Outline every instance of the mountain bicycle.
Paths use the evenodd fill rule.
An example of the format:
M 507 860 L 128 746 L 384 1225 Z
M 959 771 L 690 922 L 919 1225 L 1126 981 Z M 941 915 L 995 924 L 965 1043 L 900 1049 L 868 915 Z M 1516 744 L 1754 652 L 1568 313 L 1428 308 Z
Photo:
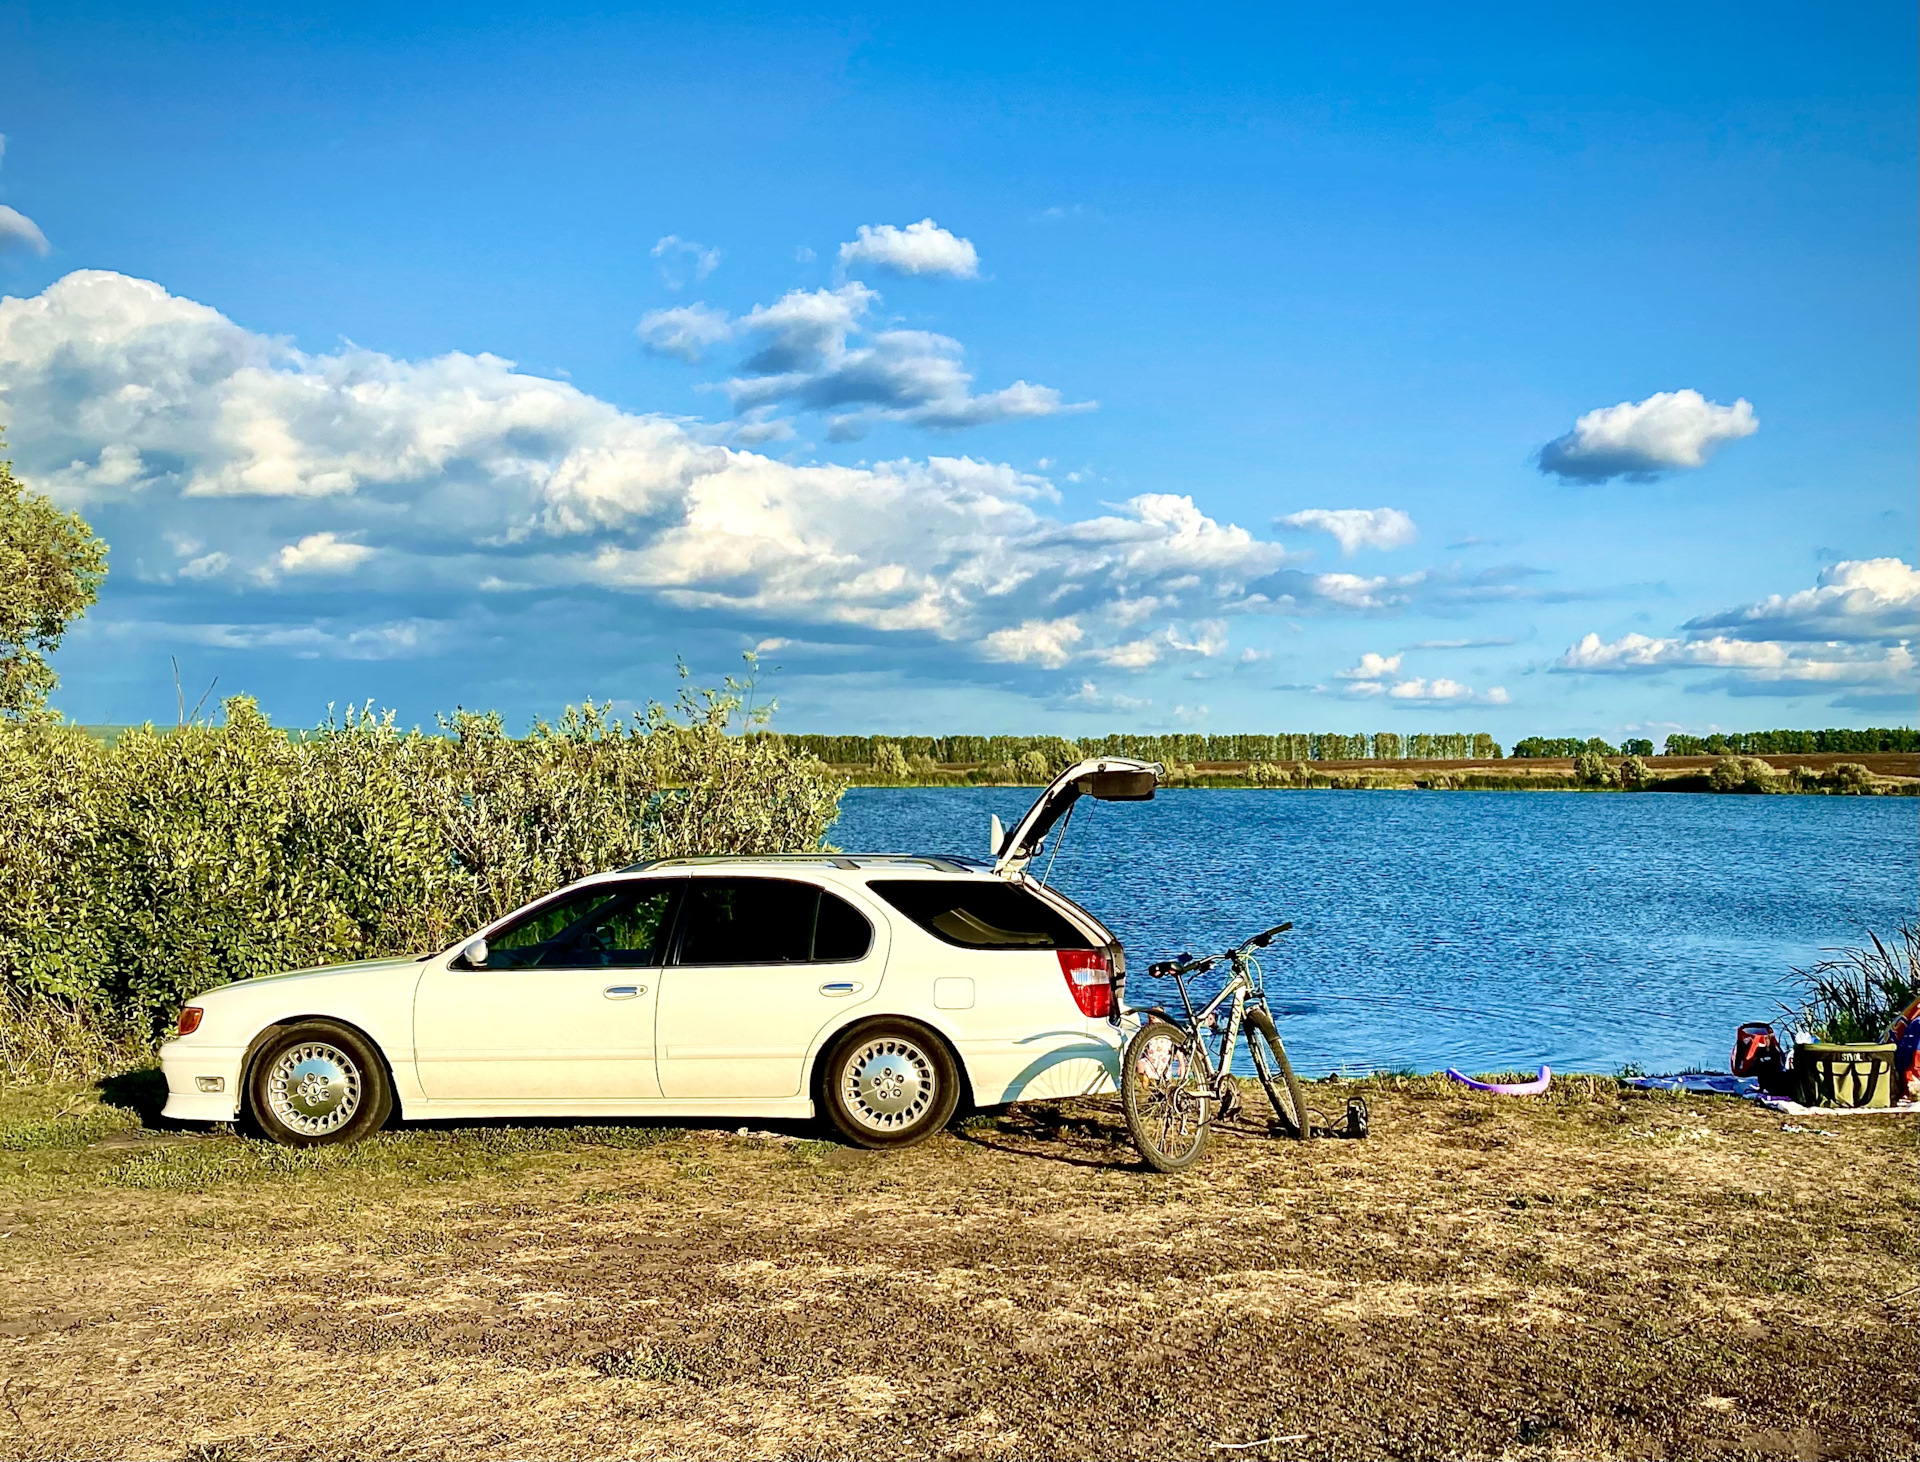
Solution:
M 1287 921 L 1225 951 L 1196 958 L 1190 954 L 1149 966 L 1149 975 L 1175 980 L 1185 1011 L 1184 1022 L 1161 1007 L 1139 1007 L 1127 1012 L 1147 1017 L 1127 1045 L 1122 1060 L 1121 1096 L 1130 1135 L 1148 1165 L 1163 1173 L 1189 1167 L 1203 1152 L 1212 1123 L 1232 1118 L 1243 1105 L 1230 1069 L 1236 1041 L 1243 1031 L 1254 1068 L 1276 1115 L 1275 1125 L 1286 1136 L 1302 1141 L 1310 1135 L 1309 1114 L 1267 1003 L 1261 969 L 1253 953 L 1293 926 Z M 1187 977 L 1207 972 L 1225 960 L 1233 972 L 1217 995 L 1197 1011 L 1187 988 Z M 1217 1056 L 1208 1050 L 1207 1032 L 1219 1031 Z

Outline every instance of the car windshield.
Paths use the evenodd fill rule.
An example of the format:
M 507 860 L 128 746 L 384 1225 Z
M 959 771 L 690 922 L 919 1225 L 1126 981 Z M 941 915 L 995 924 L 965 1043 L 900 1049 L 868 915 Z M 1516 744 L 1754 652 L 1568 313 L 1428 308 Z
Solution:
M 925 930 L 949 944 L 976 949 L 1081 949 L 1094 947 L 1085 934 L 1033 894 L 998 879 L 870 880 L 868 888 Z

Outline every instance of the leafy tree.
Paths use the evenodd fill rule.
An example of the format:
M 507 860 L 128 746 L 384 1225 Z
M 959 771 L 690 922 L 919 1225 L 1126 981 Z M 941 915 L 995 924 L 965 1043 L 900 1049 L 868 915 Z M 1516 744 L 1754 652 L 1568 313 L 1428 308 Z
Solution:
M 10 461 L 0 457 L 0 715 L 17 718 L 38 710 L 58 680 L 44 657 L 57 647 L 68 625 L 93 603 L 106 569 L 106 546 L 78 514 L 62 511 L 44 496 L 28 490 L 13 476 Z

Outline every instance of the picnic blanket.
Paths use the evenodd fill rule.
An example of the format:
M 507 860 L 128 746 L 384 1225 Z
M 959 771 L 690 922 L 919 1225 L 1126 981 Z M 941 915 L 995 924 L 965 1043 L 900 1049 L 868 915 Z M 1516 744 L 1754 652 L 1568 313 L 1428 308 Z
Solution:
M 1758 1101 L 1788 1115 L 1829 1117 L 1848 1116 L 1912 1116 L 1920 1113 L 1920 1104 L 1905 1103 L 1883 1108 L 1847 1108 L 1807 1107 L 1791 1099 L 1762 1092 L 1757 1078 L 1714 1073 L 1684 1073 L 1673 1075 L 1628 1078 L 1628 1084 L 1646 1089 L 1687 1091 L 1692 1093 L 1728 1095 Z

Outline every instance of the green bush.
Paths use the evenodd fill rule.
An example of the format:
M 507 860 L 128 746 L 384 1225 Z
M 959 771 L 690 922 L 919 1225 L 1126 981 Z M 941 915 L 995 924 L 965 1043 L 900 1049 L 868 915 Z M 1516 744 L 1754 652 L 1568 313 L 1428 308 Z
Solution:
M 1595 750 L 1582 750 L 1574 756 L 1574 773 L 1576 784 L 1583 787 L 1611 787 L 1620 785 L 1620 776 L 1602 754 Z
M 0 724 L 0 985 L 19 998 L 54 998 L 147 1020 L 163 1019 L 183 998 L 228 980 L 352 959 L 438 950 L 509 910 L 572 880 L 649 857 L 707 853 L 763 853 L 816 848 L 836 816 L 841 784 L 815 757 L 790 751 L 779 737 L 729 734 L 737 702 L 726 693 L 697 692 L 624 723 L 590 702 L 520 740 L 506 736 L 497 715 L 455 714 L 437 735 L 398 731 L 391 718 L 356 711 L 297 740 L 274 728 L 248 698 L 228 700 L 224 724 L 131 730 L 106 747 L 73 728 L 44 723 Z
M 1649 785 L 1653 779 L 1651 772 L 1641 754 L 1635 753 L 1625 757 L 1616 770 L 1619 785 L 1628 790 L 1642 789 Z
M 1709 786 L 1714 792 L 1733 793 L 1763 793 L 1777 790 L 1778 784 L 1774 770 L 1769 764 L 1756 758 L 1744 757 L 1724 757 L 1715 763 L 1709 774 Z

